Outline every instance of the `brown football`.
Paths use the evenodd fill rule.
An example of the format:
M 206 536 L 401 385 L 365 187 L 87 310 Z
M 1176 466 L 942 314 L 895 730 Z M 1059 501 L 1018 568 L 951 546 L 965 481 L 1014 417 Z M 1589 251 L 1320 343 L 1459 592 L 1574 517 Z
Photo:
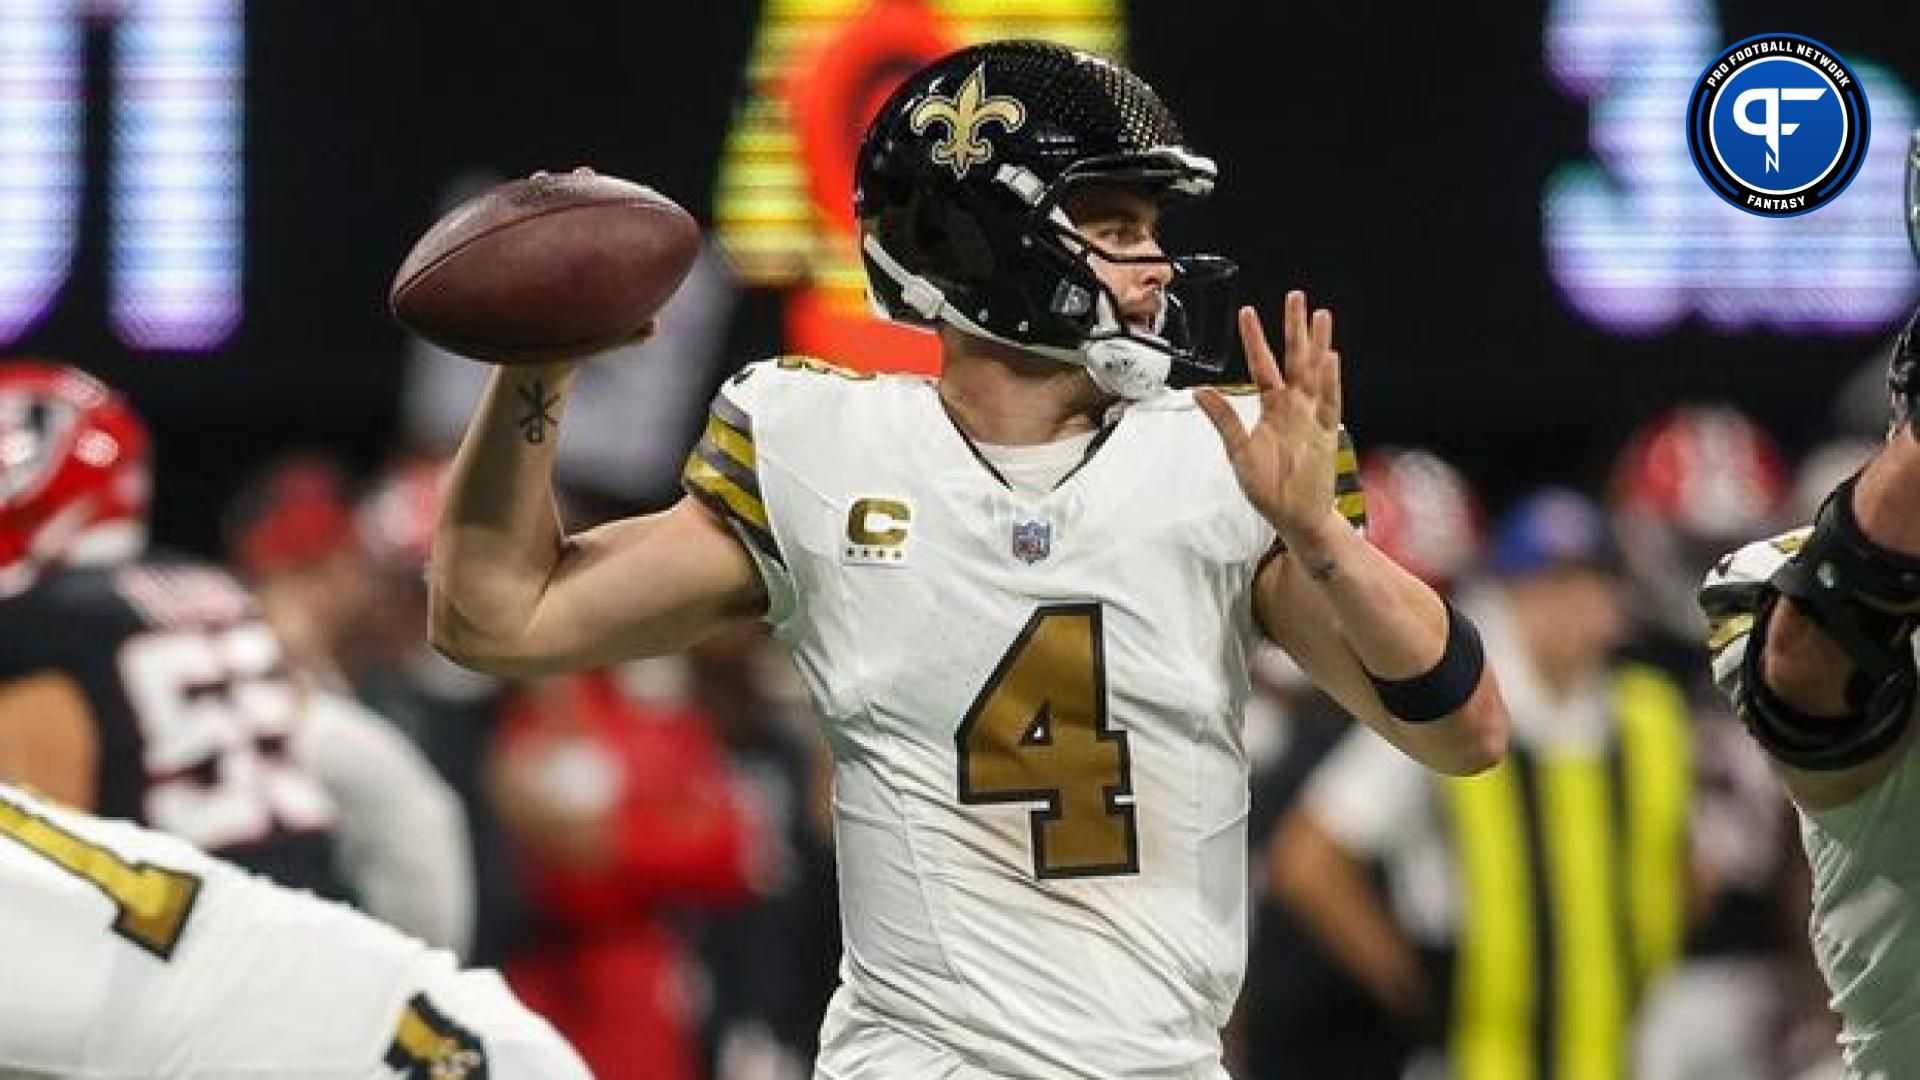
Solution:
M 643 185 L 582 169 L 563 174 L 539 174 L 498 186 L 447 213 L 418 240 L 398 270 L 390 292 L 390 307 L 401 324 L 445 349 L 476 359 L 511 365 L 581 357 L 630 341 L 645 328 L 687 276 L 700 248 L 700 231 L 694 219 L 673 201 Z

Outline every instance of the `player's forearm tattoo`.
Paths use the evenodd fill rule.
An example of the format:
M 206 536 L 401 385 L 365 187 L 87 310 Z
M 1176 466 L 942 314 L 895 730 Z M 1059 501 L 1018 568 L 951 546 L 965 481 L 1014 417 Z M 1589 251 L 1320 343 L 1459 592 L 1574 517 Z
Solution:
M 557 424 L 552 411 L 559 401 L 559 393 L 548 394 L 544 381 L 537 378 L 517 386 L 517 394 L 525 410 L 517 422 L 525 442 L 529 444 L 543 444 L 546 440 L 548 431 Z
M 1311 579 L 1317 583 L 1324 585 L 1328 583 L 1338 574 L 1338 564 L 1331 557 L 1324 557 L 1319 559 L 1310 559 L 1306 561 L 1305 567 Z

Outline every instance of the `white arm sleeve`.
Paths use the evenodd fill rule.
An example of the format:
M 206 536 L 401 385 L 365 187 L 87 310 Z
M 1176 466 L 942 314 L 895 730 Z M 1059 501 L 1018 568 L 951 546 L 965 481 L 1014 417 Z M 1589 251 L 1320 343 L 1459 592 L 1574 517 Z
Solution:
M 339 870 L 367 913 L 432 945 L 463 954 L 470 944 L 474 918 L 474 885 L 466 817 L 458 798 L 418 749 L 385 719 L 354 700 L 324 691 L 312 692 L 292 749 L 296 757 L 318 777 L 338 805 L 336 854 Z

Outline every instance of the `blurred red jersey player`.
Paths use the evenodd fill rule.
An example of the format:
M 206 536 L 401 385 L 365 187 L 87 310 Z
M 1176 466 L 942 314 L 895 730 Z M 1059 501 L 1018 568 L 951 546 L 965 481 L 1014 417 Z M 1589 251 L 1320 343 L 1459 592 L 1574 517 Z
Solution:
M 507 966 L 514 988 L 576 1045 L 601 1080 L 690 1080 L 697 1075 L 694 1039 L 698 1021 L 689 992 L 687 947 L 665 915 L 671 910 L 740 904 L 751 899 L 759 829 L 732 788 L 717 741 L 704 715 L 672 698 L 643 701 L 628 696 L 610 673 L 594 672 L 539 681 L 510 706 L 498 751 L 494 786 L 501 815 L 525 868 L 536 928 L 532 940 Z

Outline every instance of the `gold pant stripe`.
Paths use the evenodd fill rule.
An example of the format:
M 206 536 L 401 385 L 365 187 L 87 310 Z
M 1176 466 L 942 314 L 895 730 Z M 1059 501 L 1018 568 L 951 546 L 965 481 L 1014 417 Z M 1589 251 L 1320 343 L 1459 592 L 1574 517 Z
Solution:
M 1628 667 L 1618 676 L 1615 692 L 1623 729 L 1623 777 L 1629 793 L 1625 826 L 1628 921 L 1632 936 L 1635 983 L 1643 985 L 1677 959 L 1684 929 L 1682 889 L 1686 871 L 1687 818 L 1691 793 L 1691 750 L 1687 706 L 1681 691 L 1665 676 L 1645 667 Z
M 1554 1029 L 1559 1037 L 1552 1053 L 1556 1080 L 1617 1080 L 1622 1074 L 1625 999 L 1615 858 L 1616 850 L 1606 758 L 1597 752 L 1591 756 L 1566 754 L 1543 757 L 1540 763 L 1542 829 L 1549 887 L 1556 913 L 1552 926 L 1555 950 Z
M 1455 1011 L 1451 1044 L 1453 1075 L 1464 1080 L 1529 1080 L 1534 1070 L 1533 913 L 1517 771 L 1509 761 L 1475 777 L 1443 780 L 1448 796 L 1463 884 L 1462 920 L 1455 974 Z

